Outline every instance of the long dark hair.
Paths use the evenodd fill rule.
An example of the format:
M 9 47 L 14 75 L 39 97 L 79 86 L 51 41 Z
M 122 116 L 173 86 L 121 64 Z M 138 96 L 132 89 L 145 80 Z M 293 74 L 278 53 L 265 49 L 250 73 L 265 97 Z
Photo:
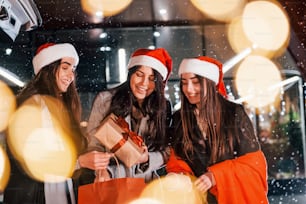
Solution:
M 35 94 L 51 96 L 62 101 L 64 105 L 67 110 L 72 124 L 71 124 L 75 131 L 81 142 L 80 150 L 84 150 L 86 143 L 85 138 L 81 133 L 80 127 L 81 113 L 81 105 L 75 82 L 74 80 L 69 86 L 66 92 L 61 93 L 57 85 L 56 79 L 56 75 L 58 70 L 60 66 L 61 60 L 58 60 L 42 68 L 32 80 L 28 82 L 28 83 L 17 95 L 17 102 L 18 106 L 19 106 L 28 99 Z
M 141 107 L 138 103 L 130 88 L 130 81 L 131 77 L 141 66 L 136 66 L 129 69 L 128 75 L 127 77 L 127 81 L 122 84 L 117 88 L 118 90 L 113 97 L 110 108 L 109 113 L 114 113 L 119 116 L 124 117 L 132 113 L 132 106 L 134 106 L 140 110 L 144 115 L 149 115 L 150 119 L 154 124 L 155 130 L 151 130 L 157 132 L 151 135 L 151 139 L 158 142 L 162 141 L 163 144 L 165 144 L 166 136 L 166 120 L 167 116 L 166 112 L 166 101 L 164 93 L 164 83 L 162 77 L 158 72 L 154 70 L 155 82 L 155 89 L 152 94 L 145 98 Z M 158 150 L 160 149 L 160 145 L 156 144 L 154 148 Z
M 217 92 L 216 87 L 214 82 L 210 80 L 200 76 L 196 75 L 199 80 L 200 84 L 200 101 L 199 118 L 201 118 L 204 126 L 206 126 L 206 136 L 208 140 L 208 148 L 210 151 L 210 157 L 209 164 L 213 164 L 220 160 L 225 154 L 234 154 L 234 140 L 238 134 L 237 128 L 230 128 L 228 129 L 223 127 L 235 127 L 235 123 L 234 116 L 235 109 L 232 103 L 227 102 L 225 98 Z M 194 153 L 194 147 L 192 143 L 193 138 L 197 138 L 197 132 L 193 131 L 194 127 L 197 122 L 194 113 L 197 105 L 190 104 L 188 100 L 182 91 L 182 84 L 180 84 L 181 88 L 181 111 L 183 131 L 183 139 L 184 153 L 190 160 L 190 156 Z M 204 91 L 206 88 L 206 96 Z

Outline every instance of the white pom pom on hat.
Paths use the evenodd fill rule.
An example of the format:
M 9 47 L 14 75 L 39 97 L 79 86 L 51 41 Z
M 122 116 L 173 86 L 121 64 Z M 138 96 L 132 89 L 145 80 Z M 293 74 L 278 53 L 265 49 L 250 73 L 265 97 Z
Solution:
M 221 95 L 226 96 L 226 91 L 225 86 L 223 80 L 222 63 L 218 61 L 215 59 L 205 56 L 199 56 L 201 57 L 193 58 L 189 58 L 183 59 L 179 67 L 179 73 L 178 71 L 179 76 L 184 73 L 193 73 L 211 80 L 214 81 L 217 87 L 218 91 Z
M 149 49 L 141 48 L 137 50 L 131 55 L 127 68 L 129 69 L 133 67 L 138 65 L 143 66 L 148 66 L 155 70 L 159 72 L 163 78 L 164 82 L 168 79 L 170 74 L 172 70 L 172 59 L 168 53 L 164 48 L 158 48 L 153 50 Z
M 38 48 L 36 54 L 33 59 L 32 62 L 34 70 L 35 75 L 45 66 L 65 57 L 71 57 L 75 59 L 75 66 L 77 66 L 79 61 L 79 57 L 76 50 L 72 44 L 68 43 L 54 44 L 56 43 L 45 43 Z

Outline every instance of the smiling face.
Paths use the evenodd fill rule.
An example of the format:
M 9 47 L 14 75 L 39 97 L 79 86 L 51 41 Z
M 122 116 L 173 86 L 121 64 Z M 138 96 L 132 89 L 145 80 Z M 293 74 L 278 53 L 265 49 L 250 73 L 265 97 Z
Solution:
M 182 91 L 184 95 L 185 95 L 189 102 L 189 103 L 199 106 L 200 104 L 201 95 L 200 97 L 201 84 L 198 77 L 195 74 L 191 73 L 183 73 L 181 76 L 181 81 Z M 206 92 L 206 88 L 204 91 L 204 95 L 205 97 L 207 90 Z
M 146 97 L 150 95 L 154 91 L 155 87 L 155 78 L 154 73 L 152 68 L 147 66 L 142 66 L 138 68 L 135 73 L 132 74 L 130 80 L 130 86 L 133 94 L 136 98 L 139 103 L 141 104 Z
M 70 57 L 64 57 L 66 58 L 62 58 L 61 62 L 58 69 L 57 68 L 56 77 L 56 82 L 60 92 L 66 92 L 70 84 L 74 81 L 75 77 L 75 73 L 74 72 L 76 67 L 75 66 L 75 59 Z

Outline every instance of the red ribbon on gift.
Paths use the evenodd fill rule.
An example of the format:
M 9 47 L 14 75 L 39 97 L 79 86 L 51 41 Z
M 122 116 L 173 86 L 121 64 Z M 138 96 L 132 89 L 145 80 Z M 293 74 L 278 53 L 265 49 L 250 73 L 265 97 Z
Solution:
M 134 132 L 129 130 L 129 124 L 121 117 L 116 118 L 118 119 L 114 119 L 112 120 L 122 128 L 124 132 L 122 133 L 123 137 L 119 142 L 110 149 L 110 151 L 114 153 L 115 152 L 125 144 L 128 140 L 129 137 L 134 143 L 140 147 L 143 145 L 143 141 L 142 137 L 138 135 Z

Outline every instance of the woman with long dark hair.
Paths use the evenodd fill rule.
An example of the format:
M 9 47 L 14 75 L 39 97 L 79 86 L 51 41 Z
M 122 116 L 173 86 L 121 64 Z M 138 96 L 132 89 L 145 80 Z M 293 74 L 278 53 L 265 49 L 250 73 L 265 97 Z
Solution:
M 60 124 L 65 128 L 69 127 L 69 132 L 73 133 L 68 136 L 73 145 L 79 154 L 87 148 L 87 140 L 83 135 L 80 127 L 81 113 L 81 106 L 75 83 L 75 70 L 79 62 L 79 58 L 74 46 L 68 43 L 55 44 L 53 43 L 47 43 L 40 46 L 37 50 L 36 54 L 33 59 L 33 65 L 35 77 L 17 94 L 17 103 L 19 107 L 28 102 L 32 105 L 40 107 L 48 112 L 42 116 L 42 121 L 47 120 L 52 123 L 50 115 L 57 116 L 56 120 L 68 122 L 66 124 Z M 37 204 L 46 203 L 64 203 L 71 204 L 76 203 L 72 181 L 70 178 L 62 182 L 45 182 L 36 178 L 35 175 L 30 175 L 28 171 L 25 171 L 24 164 L 21 164 L 18 158 L 11 153 L 12 149 L 8 149 L 9 151 L 11 166 L 12 166 L 10 179 L 4 193 L 4 203 L 14 204 L 15 203 L 33 203 Z M 51 109 L 48 102 L 50 98 L 57 105 Z M 14 146 L 8 146 L 14 149 Z
M 213 58 L 202 56 L 201 57 L 184 59 L 181 63 L 179 69 L 181 96 L 181 109 L 174 114 L 172 130 L 176 136 L 173 143 L 173 151 L 168 163 L 167 168 L 168 172 L 181 172 L 191 174 L 197 177 L 195 184 L 200 191 L 204 192 L 208 191 L 208 203 L 229 203 L 233 204 L 244 203 L 267 203 L 267 169 L 265 157 L 262 152 L 251 121 L 245 111 L 243 106 L 232 102 L 226 99 L 226 92 L 223 81 L 222 64 Z
M 172 59 L 164 48 L 158 48 L 154 50 L 146 49 L 139 49 L 134 52 L 131 57 L 128 66 L 128 76 L 126 81 L 117 87 L 101 92 L 95 98 L 88 123 L 89 150 L 95 150 L 82 155 L 79 159 L 80 166 L 95 170 L 103 169 L 104 163 L 103 157 L 109 158 L 109 153 L 104 153 L 106 149 L 94 136 L 101 123 L 106 117 L 112 113 L 119 117 L 124 118 L 131 130 L 141 136 L 144 141 L 143 147 L 144 152 L 136 164 L 129 168 L 120 163 L 120 177 L 143 177 L 147 181 L 152 180 L 152 176 L 154 171 L 160 168 L 167 162 L 169 154 L 168 140 L 166 132 L 171 116 L 171 108 L 167 102 L 164 91 L 166 83 L 172 69 Z M 117 173 L 117 164 L 108 165 L 109 178 L 115 178 Z

